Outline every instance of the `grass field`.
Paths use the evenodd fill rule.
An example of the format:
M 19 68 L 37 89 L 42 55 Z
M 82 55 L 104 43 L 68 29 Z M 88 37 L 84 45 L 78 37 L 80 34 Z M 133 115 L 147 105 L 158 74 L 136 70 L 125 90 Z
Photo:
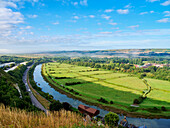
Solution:
M 15 108 L 11 108 L 0 104 L 0 127 L 3 128 L 81 128 L 92 127 L 96 127 L 98 126 L 94 123 L 87 124 L 87 122 L 83 121 L 83 117 L 79 114 L 74 113 L 74 112 L 62 110 L 60 111 L 48 112 L 48 115 L 42 112 L 37 113 L 35 112 L 29 112 Z
M 116 104 L 106 104 L 106 106 L 110 106 L 119 107 L 126 109 L 132 104 L 133 104 L 133 100 L 137 98 L 142 95 L 144 90 L 147 90 L 147 86 L 144 84 L 143 80 L 131 75 L 132 74 L 122 73 L 114 73 L 111 71 L 104 70 L 87 67 L 78 66 L 66 64 L 52 63 L 47 63 L 49 64 L 44 64 L 44 71 L 47 72 L 43 74 L 47 77 L 51 76 L 53 82 L 57 83 L 56 87 L 57 86 L 61 84 L 70 90 L 72 89 L 82 95 L 77 97 L 88 100 L 89 101 L 95 103 L 102 103 L 97 100 L 101 98 L 101 97 L 108 101 L 108 102 L 112 101 Z M 151 91 L 147 96 L 147 100 L 146 98 L 140 105 L 140 109 L 145 108 L 152 107 L 156 106 L 160 108 L 160 107 L 164 106 L 168 109 L 170 109 L 170 102 L 169 98 L 170 94 L 170 82 L 166 81 L 146 78 L 146 79 L 152 90 Z M 67 85 L 71 83 L 71 85 Z M 166 112 L 169 113 L 170 115 L 170 112 Z

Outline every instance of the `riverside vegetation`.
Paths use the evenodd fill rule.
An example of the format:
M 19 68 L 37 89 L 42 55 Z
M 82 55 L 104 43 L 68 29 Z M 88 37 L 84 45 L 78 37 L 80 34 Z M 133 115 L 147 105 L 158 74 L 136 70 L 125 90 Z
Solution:
M 96 127 L 96 124 L 87 124 L 82 121 L 82 116 L 73 112 L 63 110 L 63 104 L 53 100 L 53 97 L 47 93 L 42 92 L 40 87 L 39 89 L 33 79 L 33 72 L 36 65 L 40 63 L 54 62 L 54 61 L 59 63 L 54 63 L 44 64 L 42 72 L 44 74 L 44 78 L 54 85 L 58 89 L 79 99 L 99 106 L 108 108 L 108 110 L 114 110 L 119 113 L 132 114 L 136 114 L 139 116 L 146 115 L 144 116 L 157 118 L 162 117 L 169 118 L 169 110 L 170 110 L 168 97 L 169 91 L 169 68 L 156 68 L 152 67 L 146 70 L 133 68 L 132 63 L 138 64 L 148 62 L 169 63 L 169 60 L 159 58 L 158 60 L 149 58 L 141 59 L 110 58 L 88 58 L 90 57 L 80 58 L 57 57 L 29 58 L 24 57 L 2 56 L 0 58 L 0 62 L 21 62 L 26 61 L 28 62 L 26 66 L 21 65 L 13 71 L 6 73 L 0 68 L 0 86 L 1 90 L 0 97 L 1 101 L 4 105 L 0 105 L 0 127 L 31 127 L 31 125 L 35 127 L 44 127 L 48 126 L 55 127 Z M 29 73 L 30 83 L 37 92 L 48 100 L 48 105 L 46 107 L 53 111 L 54 110 L 58 111 L 50 114 L 50 116 L 47 116 L 38 109 L 32 105 L 31 100 L 22 81 L 22 76 L 28 65 L 32 64 L 34 60 L 35 64 L 31 69 Z M 151 86 L 151 90 L 146 98 L 140 97 L 148 92 L 148 88 L 142 79 L 144 76 L 147 84 Z M 135 100 L 140 103 L 139 108 L 135 108 L 128 106 L 134 103 Z M 55 116 L 56 113 L 59 115 L 68 115 L 68 112 L 75 116 Z M 16 88 L 17 86 L 21 89 L 22 99 Z M 69 124 L 59 119 L 70 120 Z M 62 107 L 58 109 L 54 107 L 57 104 Z M 56 119 L 58 124 L 56 125 L 54 119 Z M 78 120 L 74 122 L 72 118 Z M 166 80 L 168 81 L 157 80 L 162 79 Z M 60 71 L 54 71 L 60 69 Z M 156 79 L 150 79 L 152 78 L 158 78 Z M 39 100 L 42 100 L 41 96 Z M 43 103 L 47 105 L 47 102 Z M 45 122 L 42 120 L 48 120 Z M 64 67 L 59 67 L 64 65 Z M 49 104 L 50 100 L 51 104 Z
M 53 128 L 60 127 L 91 127 L 91 126 L 95 127 L 96 125 L 95 123 L 87 124 L 87 122 L 83 121 L 83 117 L 75 112 L 68 111 L 64 110 L 64 107 L 58 100 L 57 105 L 61 105 L 59 109 L 58 106 L 54 106 L 56 102 L 57 101 L 51 100 L 51 102 L 52 102 L 49 109 L 53 111 L 53 112 L 48 111 L 47 115 L 43 112 L 37 108 L 32 105 L 31 100 L 27 92 L 26 91 L 24 83 L 22 81 L 22 76 L 27 67 L 27 65 L 32 64 L 32 61 L 26 65 L 21 65 L 16 69 L 7 73 L 0 69 L 0 103 L 1 101 L 0 108 L 0 127 L 8 128 L 9 127 L 14 127 L 18 128 L 27 127 L 37 127 L 42 128 L 49 127 Z M 21 92 L 22 96 L 22 98 L 21 98 L 19 93 L 16 88 L 16 84 L 18 86 Z M 44 96 L 46 96 L 46 94 L 42 93 L 40 93 Z M 50 99 L 54 99 L 52 98 L 50 97 Z
M 77 98 L 90 103 L 96 104 L 99 106 L 105 106 L 105 107 L 113 110 L 117 109 L 116 111 L 121 113 L 121 112 L 133 115 L 149 117 L 158 117 L 156 118 L 163 117 L 168 118 L 170 115 L 170 103 L 169 99 L 170 89 L 168 81 L 158 80 L 149 78 L 145 78 L 145 80 L 140 79 L 135 75 L 131 73 L 123 73 L 106 70 L 100 68 L 96 68 L 86 67 L 68 64 L 60 63 L 48 63 L 43 65 L 43 74 L 46 80 L 60 89 L 65 91 L 65 92 L 70 94 Z M 133 104 L 140 104 L 140 107 L 136 108 L 129 106 Z M 147 85 L 151 85 L 150 89 Z

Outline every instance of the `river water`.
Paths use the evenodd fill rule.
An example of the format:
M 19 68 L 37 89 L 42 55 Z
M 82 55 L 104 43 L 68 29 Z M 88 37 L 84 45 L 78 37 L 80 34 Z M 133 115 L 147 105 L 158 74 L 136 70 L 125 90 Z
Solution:
M 51 87 L 43 78 L 41 74 L 41 66 L 43 65 L 39 64 L 41 65 L 36 66 L 34 73 L 34 79 L 36 83 L 37 81 L 37 86 L 41 87 L 42 89 L 42 91 L 46 92 L 53 96 L 55 100 L 59 100 L 61 102 L 67 102 L 73 106 L 73 107 L 78 108 L 79 104 L 82 104 L 96 109 L 100 110 L 100 116 L 103 116 L 109 112 L 103 109 L 97 108 L 99 107 L 89 105 L 82 102 L 78 100 L 76 100 L 72 98 L 70 98 L 65 95 L 60 93 Z M 170 128 L 170 119 L 149 119 L 139 118 L 135 118 L 127 117 L 128 122 L 137 126 L 142 126 L 144 125 L 148 127 L 146 128 Z M 119 114 L 120 121 L 123 117 L 123 114 L 121 117 Z M 39 84 L 41 85 L 38 85 Z

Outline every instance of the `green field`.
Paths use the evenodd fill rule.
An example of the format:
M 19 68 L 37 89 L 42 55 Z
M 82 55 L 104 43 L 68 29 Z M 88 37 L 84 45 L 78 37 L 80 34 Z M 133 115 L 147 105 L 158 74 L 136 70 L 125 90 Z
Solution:
M 143 80 L 131 75 L 132 74 L 122 73 L 114 73 L 111 71 L 104 70 L 87 67 L 78 66 L 66 64 L 52 63 L 48 63 L 43 65 L 44 73 L 43 73 L 52 83 L 61 88 L 61 85 L 65 87 L 63 90 L 67 92 L 70 92 L 67 90 L 73 90 L 82 95 L 78 95 L 77 97 L 90 102 L 95 103 L 99 103 L 103 105 L 122 109 L 128 111 L 129 106 L 134 103 L 133 102 L 135 98 L 136 99 L 143 94 L 143 91 L 147 90 L 147 88 L 146 84 L 144 84 Z M 143 110 L 144 108 L 155 107 L 162 108 L 160 107 L 164 106 L 166 107 L 168 111 L 167 110 L 166 114 L 170 114 L 170 98 L 169 100 L 170 92 L 170 82 L 166 81 L 146 78 L 146 79 L 148 83 L 151 87 L 151 92 L 148 94 L 146 99 L 141 103 L 139 109 L 136 111 L 141 113 L 142 109 L 145 114 L 147 110 Z M 115 104 L 103 103 L 97 100 L 101 98 L 101 97 L 105 99 L 107 102 L 113 101 L 114 103 Z M 51 77 L 51 81 L 49 77 L 49 75 Z M 164 114 L 165 112 L 161 113 Z

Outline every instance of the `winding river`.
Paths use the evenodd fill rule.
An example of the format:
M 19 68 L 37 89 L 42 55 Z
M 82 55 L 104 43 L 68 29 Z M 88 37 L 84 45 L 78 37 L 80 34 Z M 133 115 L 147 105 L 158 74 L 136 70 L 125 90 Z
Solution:
M 42 64 L 41 64 L 37 66 L 36 67 L 34 73 L 34 79 L 36 83 L 37 81 L 37 85 L 42 88 L 42 91 L 47 92 L 53 96 L 55 100 L 59 100 L 61 102 L 67 102 L 73 106 L 73 107 L 78 108 L 79 104 L 82 104 L 96 109 L 100 110 L 100 116 L 103 116 L 108 113 L 108 111 L 101 109 L 95 106 L 88 105 L 78 100 L 73 99 L 68 97 L 65 95 L 60 93 L 51 87 L 43 78 L 41 74 L 41 68 Z M 135 118 L 127 117 L 128 122 L 134 124 L 134 125 L 139 126 L 146 125 L 147 127 L 148 128 L 170 128 L 170 119 L 149 119 L 139 118 Z M 123 114 L 122 117 L 120 114 L 120 121 L 123 117 Z

